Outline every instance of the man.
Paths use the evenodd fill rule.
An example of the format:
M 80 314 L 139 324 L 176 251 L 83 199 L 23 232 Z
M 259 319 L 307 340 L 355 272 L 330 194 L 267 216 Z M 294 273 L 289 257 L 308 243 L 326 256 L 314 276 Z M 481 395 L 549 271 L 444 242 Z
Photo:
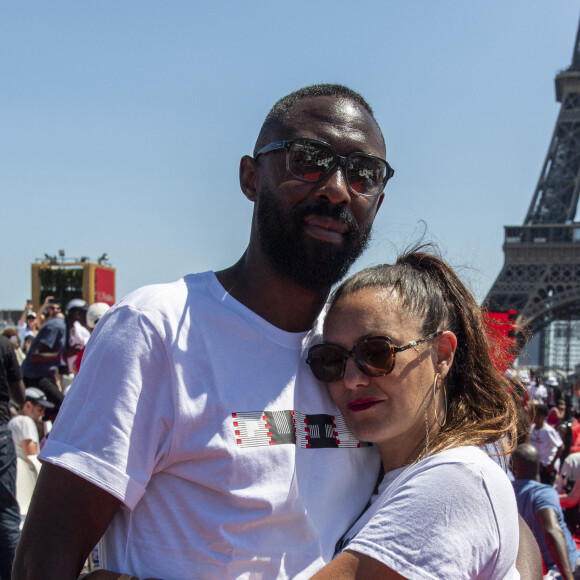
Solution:
M 85 346 L 90 337 L 90 333 L 87 327 L 87 313 L 88 305 L 86 301 L 79 298 L 75 298 L 68 302 L 67 307 L 66 323 L 67 331 L 67 345 L 65 357 L 66 359 L 67 374 L 74 374 L 75 365 L 78 354 Z
M 45 461 L 25 526 L 15 565 L 16 578 L 76 579 L 88 553 L 106 530 L 101 546 L 105 567 L 121 572 L 164 578 L 309 577 L 333 556 L 335 542 L 364 508 L 376 481 L 379 460 L 375 450 L 355 440 L 345 427 L 324 386 L 316 383 L 304 362 L 307 348 L 319 335 L 312 328 L 332 287 L 364 249 L 390 175 L 382 134 L 365 100 L 344 86 L 320 85 L 295 92 L 274 105 L 259 134 L 253 157 L 243 156 L 240 166 L 240 188 L 254 206 L 249 246 L 239 262 L 222 272 L 188 276 L 176 283 L 141 289 L 106 313 L 94 332 L 61 415 L 40 457 Z
M 566 579 L 575 578 L 580 578 L 580 568 L 577 564 L 578 556 L 576 545 L 565 523 L 557 491 L 551 486 L 537 482 L 540 466 L 540 458 L 538 452 L 532 445 L 524 444 L 518 446 L 512 457 L 512 463 L 515 480 L 513 484 L 518 506 L 518 511 L 533 532 L 539 545 L 546 567 L 560 572 L 562 578 Z
M 8 426 L 11 431 L 17 455 L 16 484 L 16 495 L 22 519 L 26 517 L 31 498 L 37 479 L 40 466 L 36 458 L 39 452 L 39 433 L 37 425 L 44 415 L 46 409 L 50 409 L 55 406 L 48 401 L 46 395 L 39 389 L 32 387 L 25 390 L 25 402 L 19 413 L 10 419 Z
M 46 395 L 39 389 L 31 387 L 25 389 L 25 402 L 18 414 L 10 419 L 8 425 L 11 431 L 16 449 L 17 456 L 24 460 L 32 466 L 28 457 L 38 455 L 39 451 L 39 436 L 37 424 L 44 415 L 45 409 L 54 407 L 54 405 L 48 401 Z
M 548 414 L 547 405 L 535 405 L 535 414 L 530 432 L 530 442 L 538 451 L 541 463 L 540 476 L 542 483 L 553 485 L 555 481 L 555 477 L 559 466 L 559 458 L 564 451 L 565 446 L 558 432 L 545 421 Z
M 58 303 L 52 302 L 47 305 L 49 318 L 39 330 L 22 365 L 22 371 L 26 387 L 36 387 L 45 393 L 49 401 L 54 405 L 56 414 L 64 398 L 57 381 L 57 374 L 62 363 L 66 344 L 66 326 Z
M 20 530 L 20 512 L 16 497 L 16 455 L 14 443 L 8 424 L 10 417 L 9 403 L 11 398 L 17 406 L 24 405 L 24 387 L 18 362 L 11 342 L 5 337 L 0 335 L 0 580 L 10 580 L 12 564 Z
M 91 335 L 96 325 L 102 317 L 110 308 L 109 304 L 102 302 L 97 302 L 89 306 L 86 313 L 86 328 Z M 86 346 L 84 346 L 79 351 L 75 361 L 75 366 L 74 368 L 75 374 L 78 374 Z

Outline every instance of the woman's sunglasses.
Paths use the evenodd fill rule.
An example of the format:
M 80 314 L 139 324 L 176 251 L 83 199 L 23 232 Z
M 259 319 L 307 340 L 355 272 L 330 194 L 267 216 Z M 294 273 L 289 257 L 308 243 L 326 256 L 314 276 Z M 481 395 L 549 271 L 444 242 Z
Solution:
M 328 176 L 337 163 L 342 166 L 349 189 L 353 193 L 371 197 L 379 195 L 383 190 L 387 182 L 393 175 L 394 171 L 386 161 L 378 157 L 360 152 L 354 152 L 344 156 L 339 155 L 331 145 L 325 142 L 308 138 L 299 138 L 291 140 L 277 141 L 269 144 L 262 148 L 256 153 L 255 158 L 274 150 L 286 149 L 286 169 L 297 179 L 307 182 L 317 182 Z
M 339 345 L 331 343 L 323 343 L 313 346 L 309 349 L 306 363 L 310 365 L 312 371 L 316 378 L 325 382 L 332 382 L 343 379 L 348 358 L 353 357 L 358 368 L 366 375 L 372 377 L 384 376 L 390 373 L 394 368 L 396 352 L 400 352 L 432 340 L 444 332 L 438 331 L 424 338 L 412 341 L 402 346 L 395 346 L 390 338 L 386 336 L 376 336 L 363 338 L 356 342 L 350 352 Z

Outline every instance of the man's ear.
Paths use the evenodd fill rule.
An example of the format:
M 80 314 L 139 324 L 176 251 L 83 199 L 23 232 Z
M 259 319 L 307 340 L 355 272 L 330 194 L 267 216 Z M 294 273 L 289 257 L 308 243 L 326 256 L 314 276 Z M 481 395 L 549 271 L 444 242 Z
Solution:
M 239 175 L 240 185 L 242 191 L 249 201 L 255 202 L 257 199 L 257 163 L 255 159 L 247 155 L 246 155 L 241 158 L 240 163 Z
M 443 379 L 447 375 L 452 365 L 457 344 L 457 339 L 455 334 L 450 331 L 444 331 L 437 339 L 437 372 L 439 372 Z

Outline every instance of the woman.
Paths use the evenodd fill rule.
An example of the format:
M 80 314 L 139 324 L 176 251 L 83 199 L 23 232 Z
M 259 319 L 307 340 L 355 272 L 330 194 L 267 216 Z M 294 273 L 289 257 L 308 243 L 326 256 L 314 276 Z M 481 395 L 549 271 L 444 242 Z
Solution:
M 348 279 L 333 294 L 324 325 L 324 343 L 311 347 L 307 361 L 316 376 L 327 383 L 331 396 L 358 440 L 375 443 L 380 452 L 385 474 L 368 508 L 341 541 L 341 553 L 314 577 L 321 580 L 325 578 L 520 578 L 515 567 L 518 545 L 518 516 L 513 491 L 507 476 L 482 449 L 502 438 L 516 441 L 516 411 L 508 390 L 507 380 L 497 371 L 489 355 L 489 345 L 481 310 L 469 292 L 445 262 L 423 252 L 411 252 L 399 258 L 396 264 L 371 267 Z

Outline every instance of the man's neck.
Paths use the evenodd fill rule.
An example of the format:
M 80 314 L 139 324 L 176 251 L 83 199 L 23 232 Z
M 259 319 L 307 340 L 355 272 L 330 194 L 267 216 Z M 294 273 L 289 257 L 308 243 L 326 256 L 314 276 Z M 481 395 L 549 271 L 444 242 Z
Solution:
M 270 323 L 283 330 L 290 332 L 301 332 L 309 330 L 313 325 L 324 305 L 330 289 L 322 291 L 307 290 L 285 277 L 269 265 L 257 264 L 251 260 L 246 252 L 238 262 L 231 267 L 216 273 L 218 280 L 230 295 Z

